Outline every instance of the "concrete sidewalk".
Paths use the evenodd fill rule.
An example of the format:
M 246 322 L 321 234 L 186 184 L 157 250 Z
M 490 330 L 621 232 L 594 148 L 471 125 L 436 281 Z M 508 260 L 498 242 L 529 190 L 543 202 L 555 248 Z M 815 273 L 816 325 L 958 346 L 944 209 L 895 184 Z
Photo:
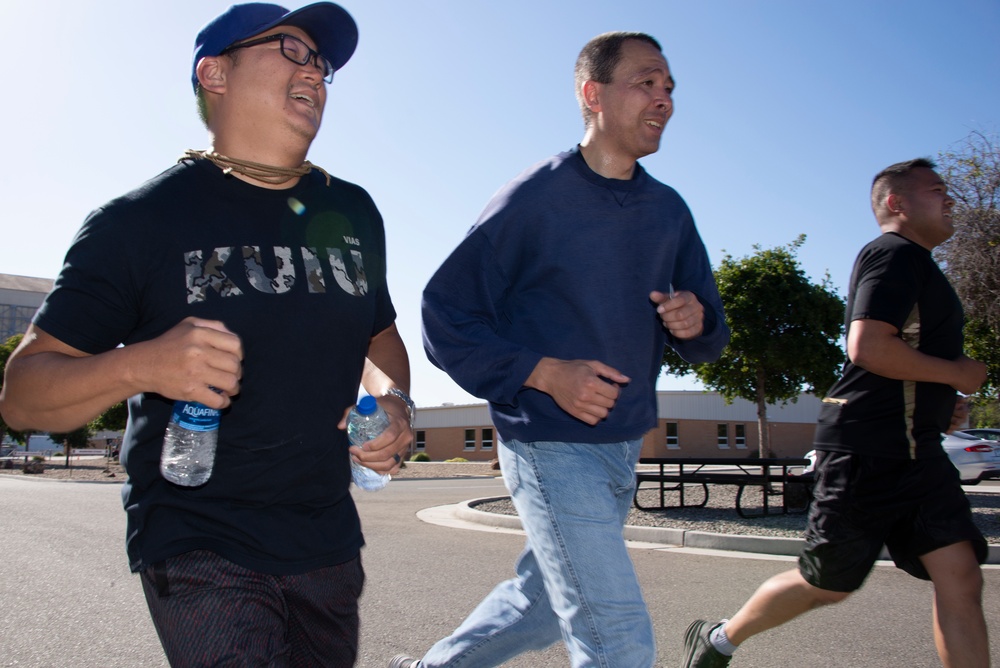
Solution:
M 804 543 L 803 539 L 797 538 L 724 534 L 663 527 L 626 526 L 624 532 L 625 540 L 633 542 L 687 548 L 728 551 L 766 555 L 797 557 Z M 426 509 L 417 514 L 423 521 L 444 526 L 472 529 L 482 526 L 521 532 L 522 526 L 518 516 L 484 512 L 472 507 L 477 503 L 496 500 L 507 497 L 486 497 L 464 501 L 457 504 Z M 990 545 L 986 566 L 1000 566 L 1000 545 Z M 889 561 L 888 552 L 884 549 L 879 559 Z

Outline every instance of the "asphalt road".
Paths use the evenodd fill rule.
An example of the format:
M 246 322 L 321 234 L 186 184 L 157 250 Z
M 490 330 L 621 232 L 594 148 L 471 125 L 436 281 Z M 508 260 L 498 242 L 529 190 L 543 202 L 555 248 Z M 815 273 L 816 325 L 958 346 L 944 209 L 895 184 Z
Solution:
M 0 488 L 0 666 L 63 667 L 166 666 L 137 581 L 128 570 L 123 547 L 125 522 L 117 484 L 43 481 L 3 475 Z M 396 652 L 419 653 L 453 629 L 495 583 L 509 576 L 524 539 L 519 534 L 494 529 L 476 530 L 426 523 L 415 516 L 421 510 L 477 497 L 504 494 L 501 481 L 492 479 L 396 480 L 380 493 L 356 493 L 368 541 L 363 557 L 368 579 L 362 602 L 361 668 L 383 668 Z M 773 668 L 802 665 L 830 668 L 900 666 L 915 668 L 938 666 L 930 629 L 931 587 L 889 567 L 877 567 L 863 590 L 841 605 L 818 610 L 745 644 L 732 664 L 737 668 Z M 764 579 L 793 565 L 791 561 L 647 546 L 631 550 L 654 619 L 661 666 L 676 666 L 684 627 L 695 617 L 718 618 L 732 613 Z M 993 657 L 1000 657 L 1000 568 L 986 568 L 985 606 L 993 634 Z M 564 650 L 557 645 L 541 653 L 526 655 L 506 665 L 519 668 L 542 668 L 568 665 Z

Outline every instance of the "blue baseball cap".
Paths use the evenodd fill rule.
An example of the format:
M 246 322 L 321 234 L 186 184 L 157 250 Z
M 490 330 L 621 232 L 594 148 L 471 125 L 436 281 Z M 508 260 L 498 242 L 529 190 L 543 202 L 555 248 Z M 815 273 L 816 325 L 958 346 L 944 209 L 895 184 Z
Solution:
M 339 70 L 350 58 L 355 50 L 358 39 L 357 25 L 349 13 L 337 4 L 330 2 L 318 2 L 293 11 L 271 3 L 249 3 L 233 5 L 223 13 L 206 24 L 199 32 L 195 42 L 191 76 L 193 88 L 197 91 L 198 81 L 196 72 L 197 64 L 202 58 L 217 56 L 228 47 L 280 25 L 291 25 L 304 30 L 316 44 L 317 51 L 329 61 L 335 70 Z

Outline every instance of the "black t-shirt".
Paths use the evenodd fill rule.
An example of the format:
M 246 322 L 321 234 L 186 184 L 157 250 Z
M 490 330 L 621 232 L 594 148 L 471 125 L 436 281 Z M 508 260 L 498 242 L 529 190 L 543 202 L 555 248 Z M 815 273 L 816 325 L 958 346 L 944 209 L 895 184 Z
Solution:
M 163 480 L 158 469 L 162 438 L 174 402 L 151 392 L 131 397 L 122 460 L 129 477 L 122 491 L 128 519 L 127 550 L 133 571 L 188 550 L 207 549 L 249 569 L 278 574 L 299 573 L 352 559 L 363 543 L 358 516 L 351 497 L 346 435 L 336 427 L 345 409 L 355 401 L 370 338 L 392 324 L 396 315 L 385 283 L 385 241 L 381 216 L 367 193 L 357 186 L 313 172 L 290 190 L 261 189 L 229 176 L 205 160 L 178 164 L 136 190 L 93 212 L 75 239 L 54 288 L 34 319 L 38 327 L 69 345 L 91 354 L 155 338 L 189 315 L 220 321 L 241 337 L 244 350 L 242 390 L 222 416 L 214 471 L 208 483 L 198 488 L 181 488 Z
M 949 428 L 957 393 L 951 386 L 938 383 L 894 380 L 870 372 L 847 361 L 841 377 L 823 401 L 814 444 L 820 449 L 896 458 L 919 458 L 943 455 L 940 434 Z M 960 300 L 927 249 L 894 233 L 885 233 L 864 247 L 856 260 L 852 274 L 846 316 L 848 332 L 854 320 L 871 319 L 886 322 L 898 328 L 900 337 L 922 353 L 950 360 L 957 359 L 963 351 L 963 313 Z

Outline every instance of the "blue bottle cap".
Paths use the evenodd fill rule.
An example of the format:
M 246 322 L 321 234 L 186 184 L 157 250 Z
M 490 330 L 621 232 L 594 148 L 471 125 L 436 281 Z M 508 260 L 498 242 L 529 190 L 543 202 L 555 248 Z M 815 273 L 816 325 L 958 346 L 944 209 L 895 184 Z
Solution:
M 359 400 L 356 408 L 358 413 L 362 415 L 369 415 L 373 413 L 378 409 L 378 405 L 376 399 L 370 395 L 366 395 Z

